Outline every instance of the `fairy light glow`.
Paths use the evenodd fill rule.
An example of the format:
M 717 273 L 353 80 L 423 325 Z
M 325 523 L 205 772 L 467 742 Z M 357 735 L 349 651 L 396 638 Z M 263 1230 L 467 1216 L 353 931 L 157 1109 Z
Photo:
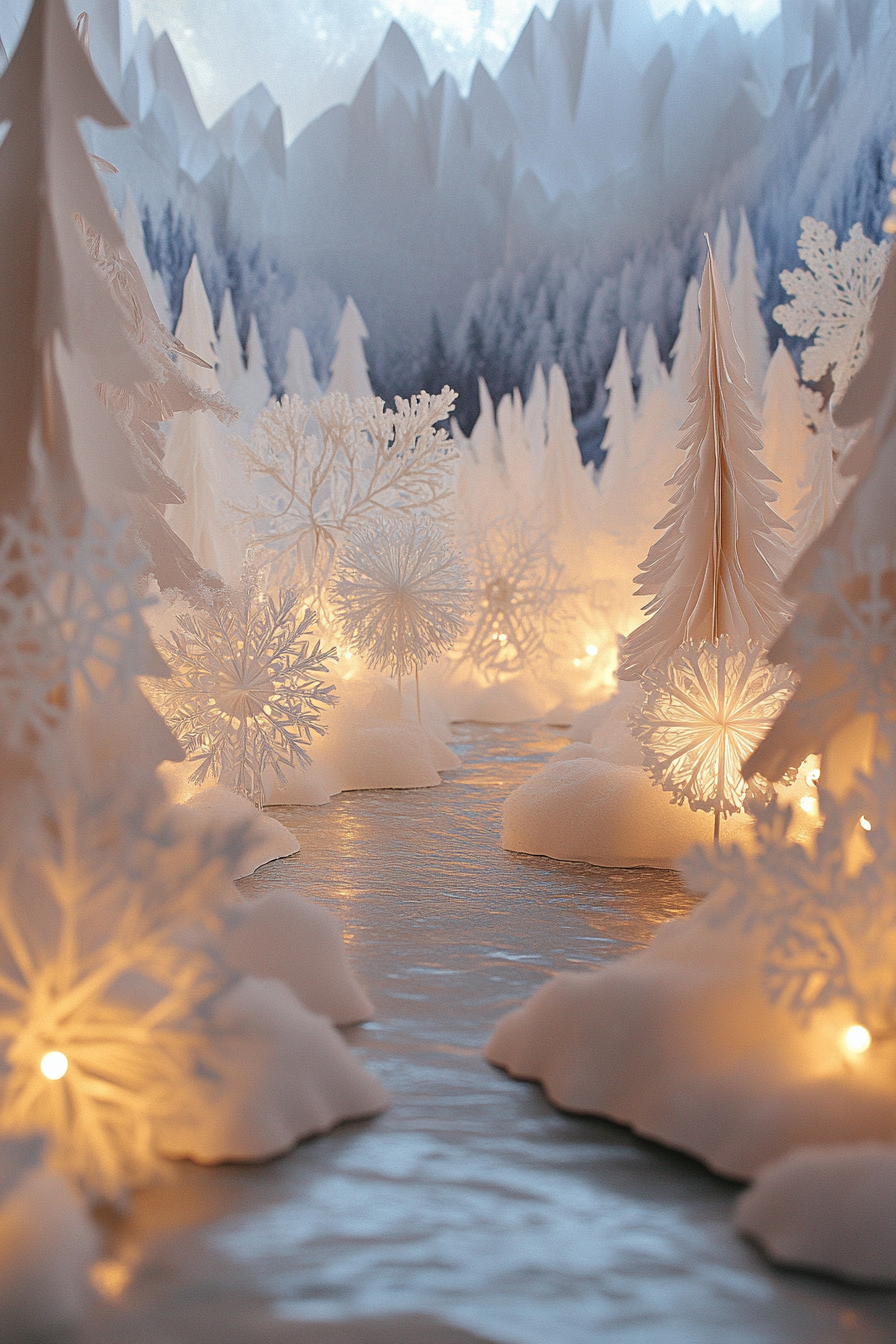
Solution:
M 872 1037 L 866 1027 L 860 1024 L 851 1024 L 843 1034 L 843 1044 L 847 1051 L 853 1054 L 862 1054 L 868 1050 L 872 1042 Z
M 869 832 L 872 830 L 872 826 L 869 820 L 864 815 L 859 818 L 859 824 L 864 831 Z
M 585 651 L 588 657 L 595 657 L 599 651 L 597 646 L 593 644 L 588 644 Z
M 800 806 L 802 810 L 808 814 L 813 815 L 817 813 L 817 802 L 811 795 L 805 795 L 800 800 Z
M 40 1065 L 41 1072 L 48 1080 L 57 1081 L 64 1077 L 68 1070 L 69 1064 L 67 1056 L 60 1051 L 50 1051 L 45 1054 L 41 1060 Z
M 809 786 L 816 787 L 819 781 L 821 772 L 820 769 L 816 768 L 807 772 L 806 779 Z

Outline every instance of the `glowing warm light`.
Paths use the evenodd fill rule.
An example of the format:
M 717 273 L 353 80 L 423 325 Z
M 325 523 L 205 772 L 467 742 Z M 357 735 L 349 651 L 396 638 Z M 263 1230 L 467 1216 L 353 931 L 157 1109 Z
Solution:
M 129 1285 L 132 1275 L 130 1267 L 122 1262 L 113 1260 L 99 1260 L 90 1269 L 90 1279 L 95 1289 L 104 1297 L 108 1299 L 114 1299 L 120 1296 Z
M 59 1080 L 67 1073 L 69 1062 L 65 1054 L 59 1051 L 50 1051 L 43 1056 L 40 1063 L 41 1073 L 49 1080 Z
M 807 772 L 806 778 L 808 786 L 816 786 L 820 778 L 821 770 L 816 768 Z
M 583 661 L 579 658 L 573 658 L 573 667 L 580 667 Z
M 847 1028 L 843 1035 L 843 1044 L 848 1051 L 854 1054 L 861 1054 L 867 1051 L 870 1046 L 872 1039 L 868 1029 L 860 1024 L 853 1024 Z
M 593 657 L 597 655 L 598 651 L 598 647 L 594 644 L 590 644 L 586 646 L 586 653 L 589 657 Z
M 817 804 L 815 799 L 809 795 L 805 795 L 800 800 L 800 807 L 806 813 L 814 815 L 817 811 Z
M 859 820 L 859 824 L 866 832 L 871 831 L 872 827 L 870 822 L 863 814 Z

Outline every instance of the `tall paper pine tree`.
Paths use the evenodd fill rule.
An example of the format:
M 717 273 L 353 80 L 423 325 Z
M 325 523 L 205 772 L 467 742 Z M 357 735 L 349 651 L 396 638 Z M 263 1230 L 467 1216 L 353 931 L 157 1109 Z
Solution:
M 639 595 L 652 598 L 644 609 L 649 618 L 626 640 L 618 677 L 637 681 L 645 671 L 671 657 L 684 643 L 716 642 L 723 633 L 739 643 L 750 641 L 768 645 L 777 633 L 782 613 L 778 578 L 786 564 L 786 551 L 775 530 L 786 527 L 772 507 L 777 493 L 766 483 L 777 479 L 760 461 L 759 425 L 750 407 L 743 357 L 734 338 L 726 294 L 716 274 L 709 249 L 700 292 L 701 338 L 690 399 L 694 406 L 683 427 L 679 447 L 686 455 L 672 478 L 671 508 L 657 526 L 665 530 L 642 564 Z

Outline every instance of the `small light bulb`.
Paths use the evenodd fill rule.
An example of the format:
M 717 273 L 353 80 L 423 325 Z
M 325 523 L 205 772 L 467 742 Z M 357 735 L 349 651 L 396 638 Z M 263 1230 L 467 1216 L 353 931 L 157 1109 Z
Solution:
M 817 768 L 814 768 L 807 773 L 806 779 L 809 786 L 816 786 L 820 778 L 821 771 Z
M 47 1079 L 55 1081 L 60 1079 L 67 1073 L 69 1062 L 65 1054 L 59 1051 L 50 1051 L 43 1056 L 40 1063 L 41 1072 Z
M 573 658 L 573 667 L 580 667 L 583 661 L 579 658 Z
M 872 1038 L 866 1027 L 860 1024 L 853 1024 L 847 1028 L 843 1034 L 843 1044 L 850 1053 L 861 1054 L 867 1051 L 871 1044 Z
M 593 657 L 597 655 L 598 651 L 598 647 L 593 644 L 588 644 L 585 651 L 589 657 Z
M 800 806 L 803 811 L 809 814 L 814 814 L 816 811 L 816 803 L 814 798 L 808 795 L 805 795 L 800 800 Z
M 871 832 L 872 828 L 870 821 L 862 814 L 859 821 L 860 826 L 867 832 Z

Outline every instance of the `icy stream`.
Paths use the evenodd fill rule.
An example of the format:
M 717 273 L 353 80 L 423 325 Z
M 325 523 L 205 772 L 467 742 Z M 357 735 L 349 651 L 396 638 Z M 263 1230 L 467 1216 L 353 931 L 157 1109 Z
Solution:
M 643 944 L 657 923 L 691 906 L 674 873 L 607 871 L 503 853 L 498 845 L 501 801 L 560 743 L 550 730 L 458 727 L 455 746 L 465 765 L 439 789 L 342 795 L 325 808 L 274 810 L 302 841 L 301 855 L 273 864 L 242 885 L 250 891 L 287 884 L 328 905 L 344 922 L 358 968 L 378 1008 L 379 1020 L 348 1035 L 393 1094 L 393 1108 L 373 1122 L 349 1125 L 266 1166 L 209 1170 L 179 1165 L 172 1185 L 137 1198 L 129 1216 L 110 1228 L 109 1258 L 134 1277 L 119 1297 L 95 1309 L 85 1335 L 91 1344 L 455 1344 L 475 1338 L 524 1344 L 869 1344 L 896 1339 L 896 1293 L 851 1290 L 808 1275 L 775 1272 L 731 1229 L 729 1213 L 738 1188 L 610 1123 L 558 1114 L 535 1087 L 512 1082 L 483 1062 L 479 1051 L 497 1017 L 558 969 L 594 964 Z

